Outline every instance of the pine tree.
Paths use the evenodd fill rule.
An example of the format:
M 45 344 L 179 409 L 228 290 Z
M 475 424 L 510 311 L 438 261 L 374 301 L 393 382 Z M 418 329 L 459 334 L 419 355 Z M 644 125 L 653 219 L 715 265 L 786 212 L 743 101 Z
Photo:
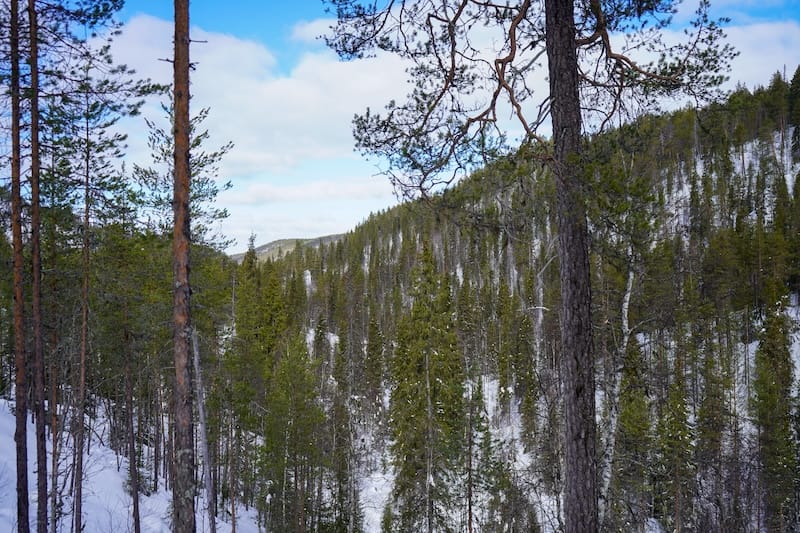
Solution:
M 233 144 L 229 142 L 210 152 L 205 151 L 205 145 L 210 137 L 209 131 L 201 129 L 210 112 L 209 108 L 204 108 L 189 120 L 189 147 L 192 156 L 190 162 L 190 212 L 191 224 L 190 231 L 192 243 L 209 245 L 223 251 L 231 242 L 224 236 L 215 233 L 213 227 L 228 216 L 228 211 L 214 205 L 219 192 L 227 190 L 232 186 L 230 182 L 217 183 L 221 159 L 232 149 Z M 161 233 L 169 233 L 171 229 L 172 186 L 174 141 L 172 137 L 172 128 L 168 129 L 151 120 L 145 119 L 149 130 L 148 144 L 151 154 L 151 166 L 134 165 L 133 176 L 142 189 L 149 229 Z M 176 110 L 174 106 L 161 105 L 169 125 L 174 125 L 176 118 Z
M 173 211 L 174 215 L 173 232 L 173 341 L 175 372 L 173 395 L 173 405 L 175 420 L 175 482 L 173 488 L 173 528 L 176 533 L 194 533 L 196 528 L 194 500 L 195 486 L 194 476 L 195 462 L 193 435 L 193 391 L 190 367 L 190 269 L 190 205 L 191 157 L 189 100 L 190 96 L 189 74 L 190 70 L 189 0 L 175 0 L 174 26 L 173 99 L 175 107 L 173 157 Z
M 27 389 L 25 337 L 25 309 L 23 271 L 23 263 L 21 173 L 21 131 L 22 125 L 20 67 L 21 59 L 20 44 L 21 40 L 20 29 L 19 2 L 11 2 L 9 26 L 10 54 L 11 71 L 10 77 L 11 117 L 11 140 L 12 148 L 10 169 L 11 173 L 11 216 L 13 259 L 13 323 L 14 333 L 16 422 L 14 435 L 16 456 L 16 473 L 17 525 L 19 533 L 26 533 L 30 530 L 29 515 L 28 464 L 27 441 Z

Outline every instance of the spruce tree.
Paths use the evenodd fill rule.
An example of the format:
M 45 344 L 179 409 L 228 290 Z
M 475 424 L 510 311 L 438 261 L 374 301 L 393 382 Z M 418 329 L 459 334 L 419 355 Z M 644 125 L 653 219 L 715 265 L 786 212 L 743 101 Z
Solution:
M 282 356 L 277 363 L 266 400 L 264 443 L 262 448 L 260 484 L 264 485 L 263 498 L 257 505 L 265 512 L 263 521 L 271 530 L 286 531 L 303 531 L 308 529 L 312 519 L 313 501 L 316 495 L 309 489 L 315 485 L 311 482 L 313 473 L 321 466 L 321 451 L 316 444 L 315 434 L 324 421 L 324 414 L 317 400 L 319 393 L 315 369 L 309 357 L 304 335 L 293 335 L 282 349 Z
M 649 400 L 647 393 L 647 376 L 641 347 L 634 337 L 629 343 L 623 366 L 620 387 L 618 433 L 615 449 L 614 473 L 611 491 L 609 495 L 611 516 L 607 526 L 611 529 L 633 531 L 642 531 L 649 513 L 650 473 L 649 463 L 652 446 L 652 427 Z
M 763 485 L 762 491 L 765 505 L 764 525 L 771 531 L 784 531 L 789 525 L 795 497 L 794 488 L 794 479 L 797 461 L 797 446 L 792 430 L 792 419 L 795 414 L 792 409 L 793 366 L 790 354 L 790 329 L 782 304 L 770 308 L 761 332 L 756 353 L 751 410 L 758 432 L 760 475 Z
M 390 416 L 393 441 L 392 450 L 396 472 L 394 491 L 398 528 L 405 531 L 420 529 L 429 532 L 450 530 L 452 508 L 456 505 L 461 461 L 463 457 L 464 391 L 463 363 L 458 348 L 449 283 L 445 277 L 437 272 L 431 249 L 425 243 L 414 270 L 411 294 L 413 302 L 408 313 L 402 317 L 398 326 L 397 346 L 391 366 L 393 384 L 390 401 Z
M 656 517 L 661 519 L 663 523 L 678 533 L 691 527 L 687 522 L 690 513 L 693 490 L 694 464 L 692 458 L 694 447 L 694 430 L 689 422 L 689 408 L 685 380 L 683 356 L 678 354 L 674 366 L 673 380 L 668 389 L 668 395 L 657 423 L 655 448 L 656 447 L 654 482 L 654 509 Z

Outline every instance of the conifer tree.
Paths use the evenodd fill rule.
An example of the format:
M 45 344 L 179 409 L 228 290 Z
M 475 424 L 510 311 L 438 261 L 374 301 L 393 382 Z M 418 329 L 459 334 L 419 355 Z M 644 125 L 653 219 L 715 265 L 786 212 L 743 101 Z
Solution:
M 428 245 L 424 244 L 414 271 L 411 293 L 413 301 L 410 311 L 402 317 L 398 327 L 397 347 L 391 366 L 393 383 L 390 402 L 390 415 L 393 440 L 392 449 L 397 474 L 394 487 L 398 528 L 405 531 L 420 529 L 428 532 L 448 530 L 459 482 L 459 465 L 463 456 L 464 388 L 463 363 L 458 348 L 449 283 L 445 277 L 437 273 L 432 253 Z
M 800 294 L 800 171 L 794 179 L 792 194 L 789 226 L 790 228 L 788 235 L 789 240 L 788 247 L 790 256 L 789 261 L 789 287 L 796 294 Z M 795 131 L 800 131 L 800 126 L 797 126 Z
M 793 127 L 791 141 L 791 145 L 792 161 L 797 162 L 800 158 L 800 66 L 798 66 L 794 73 L 789 86 L 788 95 L 788 120 L 790 127 Z
M 366 396 L 365 409 L 368 414 L 375 416 L 383 412 L 383 398 L 385 366 L 384 339 L 379 326 L 376 306 L 372 305 L 370 309 L 367 330 L 367 336 L 365 350 L 364 375 L 364 389 Z
M 700 371 L 702 380 L 702 395 L 699 399 L 696 429 L 697 434 L 696 457 L 698 476 L 708 488 L 708 494 L 702 495 L 709 499 L 714 508 L 700 517 L 700 524 L 712 524 L 718 521 L 716 514 L 722 505 L 724 438 L 727 432 L 730 416 L 726 402 L 726 384 L 721 349 L 711 340 L 714 336 L 713 326 L 709 324 L 702 324 L 698 327 L 704 340 L 702 348 L 702 359 Z
M 25 313 L 23 270 L 23 263 L 21 173 L 21 94 L 20 69 L 21 58 L 20 45 L 21 40 L 20 31 L 19 3 L 14 0 L 11 4 L 9 25 L 10 55 L 10 86 L 12 131 L 11 136 L 12 151 L 11 156 L 11 218 L 13 257 L 13 323 L 14 332 L 16 423 L 14 436 L 16 456 L 16 468 L 17 528 L 20 533 L 28 533 L 30 527 L 29 518 L 27 428 L 27 395 L 28 383 L 26 366 L 25 331 L 24 317 Z
M 341 338 L 336 348 L 332 375 L 334 386 L 332 405 L 329 420 L 331 445 L 330 462 L 333 475 L 332 498 L 333 513 L 331 531 L 338 533 L 356 533 L 362 531 L 363 519 L 358 496 L 358 485 L 356 465 L 357 460 L 354 447 L 356 421 L 354 419 L 355 411 L 351 399 L 353 395 L 352 389 L 356 384 L 352 374 L 352 359 L 348 358 L 345 343 Z
M 613 486 L 609 495 L 612 516 L 606 527 L 619 530 L 642 531 L 649 513 L 648 496 L 651 489 L 649 485 L 650 473 L 649 465 L 652 436 L 649 401 L 647 396 L 646 369 L 641 348 L 635 338 L 629 342 L 624 362 L 620 388 L 618 433 L 615 451 Z
M 82 245 L 81 266 L 81 336 L 78 361 L 77 401 L 77 420 L 84 420 L 89 335 L 90 244 L 95 226 L 123 220 L 130 213 L 123 204 L 133 197 L 120 172 L 114 168 L 122 153 L 125 136 L 120 133 L 108 133 L 121 116 L 136 114 L 143 102 L 142 97 L 160 89 L 146 81 L 133 79 L 133 71 L 115 65 L 108 44 L 94 50 L 87 42 L 77 40 L 74 44 L 79 50 L 78 65 L 70 74 L 69 83 L 59 98 L 49 98 L 44 132 L 52 159 L 58 161 L 49 170 L 45 190 L 54 192 L 59 198 L 51 200 L 44 223 L 50 228 L 50 245 L 55 248 L 58 231 L 64 232 L 72 217 L 70 201 L 74 195 L 82 198 L 80 233 Z M 74 495 L 74 517 L 76 530 L 82 530 L 83 453 L 77 453 L 75 458 Z M 108 24 L 111 12 L 87 17 L 75 12 L 71 16 L 80 21 L 85 18 L 86 29 L 95 30 Z M 84 448 L 84 422 L 76 424 L 75 452 Z M 68 213 L 65 220 L 51 220 L 54 213 Z M 65 294 L 49 294 L 55 302 L 66 299 Z M 55 261 L 60 253 L 51 251 L 51 261 Z M 53 263 L 49 267 L 57 273 L 61 270 Z M 59 277 L 50 275 L 51 285 Z M 61 253 L 66 255 L 70 252 L 67 246 Z M 63 310 L 52 314 L 64 314 Z
M 701 1 L 684 42 L 667 46 L 663 36 L 674 12 L 674 2 L 602 2 L 598 0 L 525 0 L 504 4 L 465 2 L 429 4 L 423 1 L 362 2 L 358 0 L 329 0 L 336 9 L 338 24 L 328 42 L 345 58 L 359 58 L 377 49 L 409 60 L 410 91 L 406 100 L 389 102 L 383 115 L 370 110 L 353 121 L 357 146 L 366 153 L 388 161 L 387 175 L 405 196 L 426 195 L 471 174 L 486 158 L 506 153 L 505 134 L 497 116 L 509 108 L 522 134 L 521 144 L 547 161 L 555 182 L 561 285 L 561 335 L 565 446 L 565 529 L 570 533 L 598 529 L 595 397 L 588 231 L 581 137 L 586 124 L 597 124 L 601 130 L 630 105 L 655 106 L 660 96 L 686 90 L 694 96 L 704 97 L 723 81 L 728 62 L 734 55 L 729 46 L 718 44 L 723 35 L 718 22 L 710 20 L 708 0 Z M 611 35 L 626 34 L 626 50 L 646 49 L 661 59 L 647 64 L 613 46 Z M 534 92 L 529 82 L 543 57 L 547 57 L 548 90 Z M 499 44 L 495 57 L 487 61 L 481 49 L 488 38 Z M 553 142 L 543 139 L 541 127 L 549 118 Z M 582 60 L 597 66 L 591 70 L 581 69 Z
M 759 453 L 765 508 L 764 525 L 771 531 L 785 531 L 789 525 L 795 496 L 794 489 L 794 479 L 797 462 L 797 445 L 791 429 L 794 414 L 792 408 L 793 367 L 790 355 L 789 327 L 782 304 L 770 308 L 761 333 L 755 359 L 752 406 L 753 417 L 758 430 Z
M 321 461 L 320 451 L 315 442 L 316 432 L 324 420 L 324 414 L 317 400 L 319 393 L 315 370 L 309 358 L 305 338 L 301 333 L 292 337 L 276 366 L 266 402 L 266 414 L 263 453 L 261 460 L 263 478 L 259 481 L 266 486 L 265 500 L 259 502 L 260 508 L 266 506 L 266 523 L 272 530 L 297 531 L 307 530 L 312 520 L 313 501 L 315 497 L 313 490 L 312 475 L 319 468 Z
M 679 354 L 675 362 L 673 380 L 668 389 L 668 395 L 656 427 L 656 453 L 654 482 L 655 510 L 656 516 L 675 531 L 679 533 L 688 528 L 687 519 L 690 515 L 694 464 L 692 460 L 694 432 L 689 422 L 689 410 L 685 382 L 683 356 Z
M 210 136 L 209 132 L 201 127 L 211 111 L 205 107 L 189 120 L 190 149 L 192 154 L 190 165 L 190 211 L 191 225 L 190 230 L 192 243 L 209 245 L 221 251 L 231 244 L 227 238 L 215 232 L 214 225 L 228 217 L 228 211 L 214 205 L 219 192 L 230 189 L 231 182 L 217 183 L 221 159 L 232 149 L 233 144 L 229 142 L 212 151 L 204 151 Z M 172 188 L 174 140 L 171 129 L 166 129 L 150 119 L 145 119 L 149 130 L 148 139 L 152 166 L 134 165 L 133 174 L 136 181 L 141 185 L 148 225 L 151 230 L 168 234 L 172 225 L 169 215 L 172 202 Z M 175 106 L 162 105 L 166 120 L 172 126 L 177 118 Z

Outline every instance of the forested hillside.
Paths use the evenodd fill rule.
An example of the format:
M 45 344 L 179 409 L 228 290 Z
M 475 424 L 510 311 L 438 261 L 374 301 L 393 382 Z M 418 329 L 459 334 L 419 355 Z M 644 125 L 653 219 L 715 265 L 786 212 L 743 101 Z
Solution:
M 533 154 L 522 152 L 492 163 L 446 193 L 377 214 L 338 240 L 299 244 L 290 252 L 258 261 L 254 244 L 239 264 L 221 253 L 202 225 L 222 213 L 200 210 L 192 253 L 193 320 L 202 372 L 194 375 L 207 417 L 205 436 L 197 426 L 196 443 L 209 442 L 208 473 L 218 519 L 235 524 L 239 505 L 257 509 L 258 522 L 269 531 L 556 531 L 561 528 L 562 452 L 558 265 L 553 182 Z M 726 102 L 704 109 L 649 116 L 585 141 L 586 194 L 590 216 L 594 338 L 596 346 L 601 523 L 607 531 L 779 531 L 800 529 L 798 376 L 800 304 L 800 68 L 789 82 L 777 74 L 765 88 L 736 90 Z M 75 503 L 76 446 L 90 456 L 98 438 L 131 461 L 129 494 L 145 494 L 173 481 L 170 240 L 156 213 L 164 208 L 159 169 L 138 169 L 110 184 L 74 183 L 74 168 L 94 146 L 58 145 L 53 126 L 52 165 L 46 162 L 43 182 L 41 311 L 47 435 L 51 443 L 49 511 L 61 531 Z M 15 397 L 12 248 L 3 207 L 1 295 L 2 395 Z M 214 199 L 208 176 L 195 167 L 198 198 Z M 119 193 L 107 211 L 89 197 L 97 190 Z M 109 433 L 95 433 L 102 412 Z M 135 177 L 146 187 L 124 188 Z M 211 153 L 210 168 L 225 151 Z M 36 336 L 27 322 L 29 346 Z
M 251 250 L 236 271 L 235 326 L 211 391 L 210 403 L 226 414 L 221 432 L 234 437 L 219 449 L 226 481 L 233 475 L 271 529 L 515 531 L 559 530 L 561 474 L 557 259 L 555 255 L 552 186 L 548 174 L 521 154 L 491 165 L 443 196 L 379 213 L 338 242 L 318 247 L 302 247 L 276 260 L 257 262 Z M 587 142 L 590 197 L 595 340 L 599 357 L 598 392 L 601 512 L 605 530 L 656 529 L 744 531 L 792 529 L 798 525 L 796 475 L 798 461 L 795 365 L 798 359 L 800 220 L 796 130 L 800 74 L 789 85 L 778 74 L 765 89 L 735 91 L 727 102 L 701 111 L 684 110 L 646 118 Z

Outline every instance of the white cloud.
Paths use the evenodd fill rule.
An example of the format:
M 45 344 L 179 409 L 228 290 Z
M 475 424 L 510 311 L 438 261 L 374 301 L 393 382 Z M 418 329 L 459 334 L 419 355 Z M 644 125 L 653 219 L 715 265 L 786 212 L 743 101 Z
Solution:
M 192 74 L 193 108 L 210 107 L 210 114 L 204 126 L 211 133 L 208 150 L 233 140 L 235 147 L 223 160 L 221 179 L 233 181 L 234 189 L 220 196 L 220 205 L 230 209 L 232 217 L 221 226 L 225 233 L 238 240 L 237 250 L 245 246 L 250 232 L 259 233 L 259 244 L 267 239 L 317 235 L 345 231 L 374 211 L 393 203 L 390 187 L 383 178 L 352 178 L 371 174 L 372 168 L 354 155 L 351 128 L 352 116 L 368 107 L 381 110 L 390 99 L 402 99 L 408 91 L 403 63 L 391 56 L 346 63 L 316 40 L 334 21 L 322 19 L 297 24 L 291 34 L 292 41 L 302 48 L 295 65 L 279 67 L 274 51 L 257 42 L 194 28 L 192 57 L 197 66 Z M 796 50 L 800 49 L 800 24 L 795 20 L 732 26 L 726 29 L 730 40 L 741 51 L 731 74 L 733 82 L 740 81 L 750 87 L 768 83 L 770 75 L 785 65 L 791 76 L 798 61 Z M 155 81 L 169 83 L 171 75 L 172 31 L 172 23 L 142 14 L 131 19 L 114 45 L 115 57 Z M 147 164 L 146 132 L 141 118 L 127 120 L 130 159 Z M 146 115 L 164 122 L 156 101 L 145 110 Z M 546 88 L 544 71 L 535 83 Z
M 782 71 L 786 66 L 787 74 L 790 79 L 800 60 L 797 52 L 800 48 L 800 21 L 789 20 L 780 22 L 762 23 L 728 27 L 726 31 L 730 42 L 740 51 L 740 55 L 734 60 L 730 74 L 732 87 L 739 81 L 751 89 L 758 85 L 767 85 L 775 71 Z
M 368 105 L 381 107 L 391 97 L 401 97 L 405 93 L 404 74 L 401 63 L 393 58 L 352 63 L 341 63 L 334 53 L 324 48 L 306 52 L 288 75 L 278 75 L 274 55 L 260 44 L 226 35 L 207 32 L 194 28 L 192 38 L 201 42 L 193 45 L 192 58 L 197 67 L 192 74 L 193 108 L 211 107 L 206 125 L 215 143 L 234 142 L 235 147 L 224 161 L 223 172 L 231 176 L 248 175 L 266 171 L 283 172 L 302 161 L 350 154 L 352 150 L 351 118 Z M 171 74 L 169 64 L 157 59 L 169 56 L 171 49 L 171 24 L 151 17 L 141 16 L 131 20 L 115 49 L 118 58 L 136 69 L 139 74 L 168 82 Z
M 284 202 L 305 202 L 374 199 L 390 199 L 393 193 L 391 185 L 384 179 L 377 177 L 367 177 L 360 179 L 317 180 L 307 183 L 276 183 L 264 180 L 252 181 L 249 185 L 228 191 L 225 195 L 225 202 L 234 205 L 265 205 Z
M 335 25 L 336 19 L 317 19 L 312 21 L 302 21 L 295 25 L 292 30 L 292 39 L 295 41 L 310 44 L 322 44 L 320 37 L 331 34 L 331 27 Z
M 354 163 L 351 117 L 369 106 L 380 109 L 391 98 L 400 98 L 406 93 L 405 74 L 401 63 L 395 58 L 374 59 L 355 63 L 340 62 L 334 53 L 314 40 L 332 21 L 320 20 L 296 25 L 293 40 L 310 45 L 292 68 L 281 73 L 275 54 L 260 43 L 193 28 L 192 62 L 197 65 L 192 74 L 193 110 L 210 107 L 210 113 L 204 125 L 211 135 L 207 149 L 213 149 L 229 141 L 235 145 L 223 160 L 220 178 L 233 181 L 234 189 L 220 196 L 220 205 L 230 208 L 231 218 L 222 224 L 223 231 L 239 241 L 238 247 L 245 245 L 250 231 L 267 234 L 259 229 L 268 226 L 275 238 L 293 237 L 295 233 L 275 234 L 277 228 L 300 230 L 307 236 L 332 230 L 344 231 L 376 209 L 375 200 L 379 198 L 383 206 L 393 203 L 390 186 L 382 179 L 342 182 L 337 167 Z M 172 23 L 142 14 L 131 19 L 114 45 L 115 58 L 136 69 L 138 75 L 168 84 L 172 75 L 170 63 L 163 60 L 171 56 Z M 146 133 L 142 118 L 126 119 L 125 126 L 129 133 L 129 159 L 147 165 Z M 287 179 L 311 179 L 297 175 L 301 168 L 315 162 L 335 177 L 327 183 L 325 174 L 314 175 L 312 184 L 285 183 Z M 263 210 L 243 210 L 244 206 L 269 205 L 272 211 L 281 202 L 292 203 L 291 211 L 284 212 L 287 221 L 265 220 Z M 143 114 L 164 124 L 165 120 L 157 102 L 152 102 Z M 329 202 L 348 200 L 349 210 L 343 212 L 323 203 L 323 199 Z M 298 204 L 318 202 L 312 214 Z M 367 176 L 372 169 L 363 163 L 362 173 Z M 335 213 L 341 223 L 335 224 L 329 213 Z M 291 218 L 305 221 L 305 226 L 298 226 Z M 313 232 L 311 221 L 319 223 L 319 229 Z M 359 207 L 353 200 L 365 202 Z

